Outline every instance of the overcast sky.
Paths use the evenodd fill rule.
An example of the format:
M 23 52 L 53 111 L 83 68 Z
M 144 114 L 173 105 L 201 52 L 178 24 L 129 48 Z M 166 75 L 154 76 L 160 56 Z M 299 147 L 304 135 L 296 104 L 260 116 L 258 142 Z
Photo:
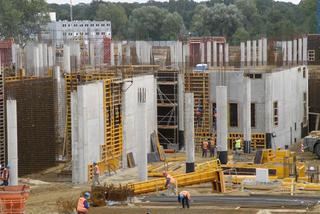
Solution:
M 70 3 L 70 0 L 47 0 L 48 3 L 56 3 L 61 4 L 66 3 Z M 113 2 L 146 2 L 149 0 L 110 0 Z M 72 0 L 72 1 L 74 5 L 78 3 L 89 3 L 92 1 L 90 0 Z M 277 0 L 280 1 L 287 2 L 291 2 L 297 4 L 301 1 L 299 0 Z M 158 1 L 165 1 L 163 0 L 155 0 Z M 200 0 L 194 0 L 197 1 L 202 1 Z

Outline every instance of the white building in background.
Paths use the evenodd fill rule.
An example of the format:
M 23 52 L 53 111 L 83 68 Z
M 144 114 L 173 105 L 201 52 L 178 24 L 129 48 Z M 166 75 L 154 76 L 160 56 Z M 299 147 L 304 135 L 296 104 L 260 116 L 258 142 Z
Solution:
M 85 20 L 77 21 L 79 20 L 71 21 L 55 21 L 54 19 L 43 28 L 45 29 L 42 33 L 41 38 L 43 41 L 50 42 L 52 41 L 52 44 L 58 45 L 71 40 L 77 40 L 81 39 L 86 40 L 95 40 L 96 44 L 102 42 L 103 38 L 107 37 L 111 38 L 112 34 L 111 27 L 111 21 L 93 21 Z

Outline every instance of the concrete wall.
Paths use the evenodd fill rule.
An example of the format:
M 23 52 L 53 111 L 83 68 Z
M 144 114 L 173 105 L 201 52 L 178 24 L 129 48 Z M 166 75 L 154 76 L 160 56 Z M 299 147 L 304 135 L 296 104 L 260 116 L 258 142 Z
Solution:
M 153 75 L 147 75 L 143 76 L 135 77 L 132 80 L 133 82 L 128 81 L 124 83 L 123 88 L 123 97 L 122 95 L 123 110 L 123 163 L 125 168 L 127 165 L 127 154 L 131 152 L 133 153 L 133 157 L 138 165 L 138 156 L 140 141 L 137 134 L 139 124 L 135 123 L 138 121 L 142 114 L 141 107 L 138 102 L 138 88 L 146 88 L 146 109 L 147 113 L 146 117 L 147 123 L 147 135 L 150 136 L 153 131 L 157 130 L 157 99 L 156 81 Z M 151 148 L 150 140 L 148 143 L 147 152 L 150 152 Z
M 272 139 L 272 146 L 281 147 L 288 145 L 301 138 L 301 134 L 303 119 L 303 95 L 304 91 L 308 96 L 308 71 L 306 67 L 306 75 L 304 79 L 303 74 L 303 66 L 279 71 L 268 72 L 263 72 L 261 78 L 255 78 L 255 75 L 251 80 L 251 103 L 255 103 L 255 116 L 256 126 L 252 128 L 252 133 L 273 133 L 277 136 Z M 242 93 L 243 89 L 243 81 L 244 75 L 243 71 L 227 71 L 225 74 L 225 81 L 228 88 L 228 103 L 238 103 L 238 127 L 228 127 L 229 132 L 243 132 L 243 97 Z M 219 73 L 209 73 L 210 97 L 210 103 L 216 103 L 215 87 L 218 83 L 220 79 Z M 279 125 L 274 127 L 273 118 L 273 103 L 278 100 L 278 107 Z
M 73 166 L 73 173 L 78 173 L 78 176 L 73 174 L 73 183 L 84 183 L 88 181 L 88 165 L 95 161 L 97 162 L 101 160 L 100 146 L 104 144 L 104 124 L 103 101 L 103 81 L 79 86 L 78 85 L 77 94 L 72 96 L 72 134 L 72 138 L 73 158 L 72 162 Z

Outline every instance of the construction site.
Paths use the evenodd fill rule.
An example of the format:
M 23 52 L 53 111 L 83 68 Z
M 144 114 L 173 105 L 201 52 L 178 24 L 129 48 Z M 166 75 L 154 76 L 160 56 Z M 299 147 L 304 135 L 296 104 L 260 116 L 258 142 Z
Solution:
M 35 213 L 76 213 L 79 197 L 85 193 L 90 193 L 88 213 L 259 213 L 320 213 L 320 105 L 318 93 L 320 89 L 320 59 L 317 53 L 320 46 L 320 35 L 303 35 L 284 41 L 264 37 L 254 40 L 243 41 L 236 45 L 230 45 L 225 37 L 191 37 L 182 41 L 116 41 L 110 37 L 67 40 L 54 40 L 48 35 L 41 41 L 28 42 L 23 48 L 9 40 L 0 40 L 0 166 L 10 166 L 9 186 L 0 190 L 0 213 Z M 177 199 L 186 190 L 190 195 L 190 209 L 183 209 Z M 6 202 L 11 193 L 16 201 Z M 17 193 L 12 187 L 23 186 Z M 64 26 L 70 22 L 56 22 Z

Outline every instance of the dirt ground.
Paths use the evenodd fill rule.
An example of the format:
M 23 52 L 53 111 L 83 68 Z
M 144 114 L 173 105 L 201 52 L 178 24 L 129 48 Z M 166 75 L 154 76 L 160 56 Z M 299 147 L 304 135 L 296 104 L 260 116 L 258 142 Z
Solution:
M 26 178 L 20 179 L 21 183 L 30 185 L 31 189 L 30 196 L 26 204 L 26 213 L 31 214 L 54 214 L 58 213 L 57 202 L 60 199 L 68 201 L 76 201 L 81 192 L 90 190 L 90 185 L 72 185 L 70 176 L 60 176 L 61 169 L 67 167 L 61 163 L 59 166 L 47 170 L 38 174 L 31 175 Z M 133 213 L 146 213 L 148 212 L 153 214 L 162 213 L 171 214 L 186 213 L 235 213 L 239 214 L 246 213 L 257 213 L 261 214 L 276 213 L 306 213 L 307 210 L 288 210 L 290 211 L 282 210 L 265 210 L 238 208 L 233 207 L 229 208 L 212 207 L 210 204 L 198 207 L 194 206 L 189 210 L 183 210 L 177 206 L 167 206 L 163 204 L 160 206 L 151 206 L 147 204 L 140 204 L 123 207 L 113 207 L 109 208 L 105 207 L 96 208 L 92 208 L 90 212 L 98 214 L 103 213 Z M 122 170 L 118 170 L 117 174 L 104 177 L 103 182 L 106 183 L 116 183 L 114 184 L 133 182 L 138 181 L 138 175 L 137 168 L 131 168 L 133 169 Z M 235 185 L 235 186 L 228 188 L 227 194 L 231 195 L 264 194 L 289 194 L 283 192 L 276 187 L 266 190 L 248 190 L 244 192 L 240 192 L 240 187 Z M 211 194 L 211 184 L 204 184 L 195 186 L 188 187 L 188 189 L 192 195 Z M 298 155 L 298 159 L 320 165 L 320 160 L 316 159 L 314 155 L 307 152 Z M 300 192 L 299 194 L 314 196 L 316 195 L 320 196 L 320 192 Z M 200 154 L 196 154 L 196 158 L 197 162 L 202 162 L 208 160 L 200 157 Z M 315 211 L 308 210 L 309 213 L 320 213 L 320 208 Z M 181 161 L 181 166 L 179 170 L 184 170 L 184 165 Z

